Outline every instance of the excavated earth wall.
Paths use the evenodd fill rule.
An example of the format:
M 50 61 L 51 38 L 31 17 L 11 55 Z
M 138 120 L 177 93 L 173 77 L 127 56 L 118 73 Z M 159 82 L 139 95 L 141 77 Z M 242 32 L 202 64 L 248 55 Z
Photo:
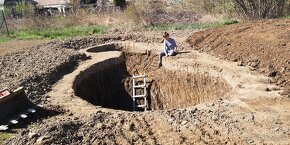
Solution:
M 167 70 L 163 68 L 157 69 L 157 60 L 158 56 L 156 54 L 144 53 L 130 53 L 128 50 L 123 53 L 124 56 L 110 64 L 105 61 L 103 63 L 94 65 L 80 74 L 74 82 L 74 90 L 76 95 L 93 104 L 107 108 L 127 110 L 132 110 L 132 81 L 131 76 L 146 73 L 147 77 L 147 91 L 149 102 L 150 109 L 156 110 L 184 108 L 211 100 L 217 97 L 222 97 L 226 92 L 230 90 L 230 86 L 220 77 L 213 77 L 200 74 L 193 74 L 184 72 Z M 102 46 L 89 49 L 88 52 L 94 52 L 120 50 L 120 48 L 113 48 L 118 46 L 111 44 Z M 145 93 L 141 90 L 137 90 L 137 96 Z M 140 104 L 145 102 L 137 102 Z

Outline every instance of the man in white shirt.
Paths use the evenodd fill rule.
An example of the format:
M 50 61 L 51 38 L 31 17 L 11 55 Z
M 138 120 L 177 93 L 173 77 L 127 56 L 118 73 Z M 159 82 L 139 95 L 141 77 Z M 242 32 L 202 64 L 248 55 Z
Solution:
M 159 61 L 158 68 L 162 66 L 162 59 L 164 56 L 169 57 L 167 56 L 172 56 L 176 55 L 176 52 L 177 46 L 175 41 L 172 37 L 171 39 L 169 33 L 165 32 L 164 31 L 163 38 L 164 38 L 163 43 L 163 50 L 164 51 L 160 52 L 159 57 Z

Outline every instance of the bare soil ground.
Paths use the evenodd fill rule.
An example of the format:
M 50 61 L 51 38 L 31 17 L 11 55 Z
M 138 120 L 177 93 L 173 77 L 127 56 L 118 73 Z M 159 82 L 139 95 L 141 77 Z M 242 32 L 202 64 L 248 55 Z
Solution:
M 186 40 L 196 49 L 201 52 L 205 52 L 218 57 L 229 60 L 239 62 L 238 65 L 245 66 L 250 66 L 250 70 L 255 70 L 268 76 L 272 78 L 272 82 L 285 88 L 287 90 L 283 93 L 289 97 L 290 97 L 290 20 L 275 20 L 261 21 L 253 22 L 249 22 L 227 26 L 216 29 L 202 31 L 195 33 Z
M 223 144 L 261 144 L 266 143 L 289 144 L 289 116 L 289 109 L 290 100 L 279 95 L 279 91 L 268 91 L 264 88 L 277 86 L 269 84 L 268 77 L 255 73 L 242 66 L 237 66 L 237 63 L 225 61 L 197 51 L 191 51 L 186 53 L 182 53 L 178 56 L 164 59 L 164 69 L 171 71 L 176 71 L 185 72 L 191 74 L 205 74 L 212 77 L 222 77 L 232 88 L 229 92 L 217 99 L 194 106 L 181 109 L 174 109 L 161 111 L 139 112 L 130 112 L 110 109 L 99 106 L 95 106 L 75 95 L 73 88 L 74 81 L 81 73 L 83 77 L 88 77 L 88 75 L 114 66 L 124 60 L 122 55 L 119 51 L 114 51 L 91 53 L 81 50 L 91 56 L 91 59 L 80 63 L 79 67 L 73 72 L 67 75 L 54 86 L 51 92 L 47 94 L 49 98 L 45 106 L 58 106 L 64 110 L 62 114 L 41 120 L 31 125 L 18 136 L 8 141 L 7 144 L 118 144 Z M 140 53 L 144 54 L 150 50 L 153 53 L 158 53 L 159 43 L 150 44 L 134 42 L 124 42 L 124 46 L 135 53 Z M 175 99 L 182 100 L 184 97 L 177 96 Z
M 116 36 L 112 37 L 91 37 L 83 39 L 78 39 L 62 42 L 56 45 L 62 47 L 52 50 L 63 53 L 69 56 L 78 53 L 84 53 L 92 58 L 78 63 L 78 67 L 72 72 L 64 76 L 55 84 L 46 91 L 43 103 L 45 108 L 59 111 L 62 113 L 45 118 L 40 119 L 19 132 L 17 136 L 5 142 L 7 144 L 290 144 L 290 98 L 284 97 L 280 95 L 284 88 L 270 82 L 271 78 L 249 68 L 259 68 L 254 65 L 250 67 L 240 66 L 245 62 L 234 62 L 218 58 L 205 53 L 200 52 L 183 42 L 185 39 L 177 40 L 181 46 L 181 53 L 174 57 L 164 58 L 162 70 L 180 72 L 189 75 L 204 75 L 208 77 L 221 79 L 225 84 L 225 92 L 218 94 L 222 96 L 212 98 L 198 105 L 186 105 L 187 108 L 179 108 L 173 104 L 186 99 L 185 95 L 176 96 L 176 97 L 171 96 L 170 108 L 174 109 L 144 112 L 131 112 L 119 110 L 115 110 L 94 105 L 84 100 L 75 94 L 74 85 L 76 80 L 79 80 L 97 72 L 102 72 L 111 68 L 124 61 L 124 54 L 119 51 L 106 50 L 102 50 L 98 52 L 87 52 L 86 49 L 79 49 L 107 42 L 122 40 L 132 40 L 134 41 L 115 42 L 113 43 L 122 46 L 127 49 L 123 51 L 145 55 L 144 54 L 151 53 L 155 55 L 159 53 L 161 45 L 160 43 L 160 37 L 149 38 L 131 35 L 123 37 Z M 204 85 L 210 83 L 212 87 L 201 93 L 206 93 L 212 89 L 224 89 L 211 84 L 220 84 L 213 79 L 209 82 L 205 79 L 200 81 Z M 137 64 L 143 61 L 146 65 L 148 60 L 140 57 L 133 57 L 131 59 L 135 59 Z M 64 48 L 76 49 L 78 51 L 61 52 Z M 13 54 L 6 56 L 7 58 L 19 55 L 18 53 Z M 60 64 L 53 61 L 47 65 L 58 65 Z M 141 42 L 137 42 L 139 38 L 143 38 Z M 54 58 L 50 52 L 48 57 Z M 2 59 L 6 62 L 11 59 Z M 152 74 L 151 78 L 158 75 Z M 8 66 L 1 66 L 6 69 Z M 239 27 L 235 25 L 229 27 Z M 133 63 L 127 65 L 134 66 Z M 177 88 L 176 92 L 182 88 Z M 198 47 L 201 51 L 202 46 Z M 186 36 L 180 34 L 183 38 Z
M 19 40 L 17 41 L 12 41 L 0 43 L 0 56 L 5 54 L 15 52 L 20 51 L 24 49 L 28 49 L 34 46 L 35 48 L 35 46 L 43 44 L 49 42 L 48 40 Z

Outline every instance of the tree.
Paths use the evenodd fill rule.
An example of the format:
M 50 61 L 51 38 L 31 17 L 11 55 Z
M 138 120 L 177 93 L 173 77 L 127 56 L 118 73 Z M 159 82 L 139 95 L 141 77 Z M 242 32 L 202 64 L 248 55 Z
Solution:
M 282 16 L 285 9 L 287 0 L 233 0 L 236 9 L 238 13 L 248 19 L 256 19 L 273 18 L 277 17 Z
M 33 15 L 34 14 L 35 6 L 33 4 L 23 1 L 19 2 L 17 2 L 15 6 L 15 9 L 18 14 L 22 17 L 28 17 Z

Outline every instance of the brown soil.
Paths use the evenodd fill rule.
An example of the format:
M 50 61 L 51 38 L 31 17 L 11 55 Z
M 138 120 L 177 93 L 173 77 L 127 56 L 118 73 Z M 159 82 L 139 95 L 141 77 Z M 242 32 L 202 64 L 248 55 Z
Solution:
M 214 57 L 205 53 L 201 53 L 186 46 L 183 50 L 192 49 L 186 52 L 182 51 L 177 56 L 163 58 L 163 68 L 156 70 L 156 57 L 162 44 L 150 42 L 149 43 L 128 41 L 113 43 L 118 46 L 122 44 L 124 53 L 111 50 L 112 43 L 94 47 L 101 50 L 96 53 L 82 49 L 76 52 L 87 54 L 91 59 L 80 62 L 77 68 L 71 73 L 66 75 L 56 83 L 47 95 L 47 99 L 44 103 L 44 108 L 61 110 L 60 114 L 39 120 L 31 124 L 12 139 L 5 142 L 7 144 L 106 144 L 290 144 L 290 126 L 290 98 L 282 97 L 279 93 L 279 87 L 273 84 L 269 84 L 269 77 L 257 73 L 231 62 Z M 148 76 L 148 83 L 156 78 L 156 86 L 147 89 L 153 92 L 158 89 L 166 92 L 172 86 L 177 88 L 174 92 L 166 94 L 165 101 L 154 109 L 166 109 L 161 111 L 133 112 L 109 109 L 117 106 L 105 106 L 109 103 L 117 102 L 109 97 L 125 89 L 121 87 L 132 84 L 127 79 L 120 76 L 115 76 L 116 69 L 118 74 L 141 74 L 145 71 Z M 88 91 L 100 90 L 106 93 L 96 95 L 105 95 L 108 102 L 96 101 L 100 104 L 92 104 L 82 98 L 86 95 L 95 95 L 85 90 L 78 97 L 75 93 L 77 84 L 86 85 Z M 179 88 L 184 93 L 189 93 L 191 100 L 187 102 L 181 99 L 177 100 L 172 108 L 182 108 L 180 109 L 167 109 L 166 103 L 172 105 L 168 98 L 184 98 L 185 94 L 178 95 Z M 81 45 L 82 41 L 67 41 L 69 48 L 77 48 L 75 44 Z M 200 96 L 209 100 L 196 106 L 195 97 Z M 164 73 L 170 76 L 176 76 L 176 79 L 164 79 L 159 76 Z M 230 89 L 227 93 L 217 98 L 211 94 L 223 93 Z M 98 39 L 92 42 L 84 44 L 83 48 L 95 43 Z M 124 60 L 126 64 L 126 71 L 117 68 L 124 67 Z M 105 81 L 93 82 L 94 79 L 105 79 Z M 88 80 L 92 85 L 81 83 Z M 195 89 L 203 89 L 200 94 Z M 118 80 L 115 84 L 109 79 Z M 90 79 L 91 74 L 96 78 Z M 92 83 L 98 83 L 97 87 Z M 117 87 L 121 90 L 113 90 Z M 179 107 L 178 104 L 186 104 Z M 186 82 L 188 77 L 190 83 Z M 187 104 L 192 103 L 189 108 Z M 121 79 L 124 84 L 120 84 Z M 197 82 L 197 87 L 193 86 Z M 184 90 L 193 90 L 187 92 Z
M 290 92 L 290 24 L 290 20 L 271 20 L 265 21 L 250 22 L 232 25 L 227 26 L 215 29 L 197 32 L 186 40 L 196 49 L 202 52 L 206 52 L 219 57 L 230 60 L 238 62 L 238 65 L 245 66 L 249 66 L 251 70 L 256 70 L 261 73 L 265 74 L 272 78 L 272 82 L 278 85 L 285 87 L 286 91 L 283 93 L 289 96 Z
M 103 65 L 102 69 L 91 74 L 87 77 L 81 75 L 80 78 L 87 78 L 85 79 L 75 81 L 74 90 L 76 95 L 89 102 L 95 105 L 105 107 L 103 108 L 108 108 L 132 111 L 132 80 L 129 76 L 136 75 L 140 75 L 145 73 L 148 77 L 146 83 L 149 102 L 149 108 L 153 110 L 174 109 L 183 108 L 191 106 L 212 100 L 215 98 L 220 97 L 230 90 L 230 86 L 220 77 L 213 77 L 202 74 L 192 74 L 184 72 L 174 71 L 169 71 L 163 68 L 157 69 L 158 56 L 154 54 L 124 52 L 124 58 L 120 63 L 104 66 Z M 136 95 L 140 95 L 144 94 L 144 89 L 136 89 Z M 144 104 L 143 100 L 141 99 L 136 101 L 139 105 Z M 82 74 L 87 76 L 86 71 L 93 71 L 92 69 L 88 69 Z M 137 83 L 142 84 L 143 80 L 137 80 Z M 100 46 L 96 51 L 98 52 L 101 48 Z
M 119 62 L 121 63 L 111 65 L 106 67 L 103 67 L 102 70 L 97 71 L 91 74 L 87 77 L 84 79 L 79 81 L 75 81 L 74 90 L 76 95 L 81 97 L 83 99 L 95 105 L 100 106 L 107 108 L 126 110 L 132 110 L 132 99 L 128 93 L 126 91 L 125 87 L 122 82 L 125 78 L 129 77 L 129 75 L 127 71 L 126 70 L 125 62 Z M 89 70 L 85 70 L 85 72 L 87 71 Z M 83 73 L 84 75 L 87 73 Z M 82 77 L 84 76 L 79 76 Z M 81 83 L 76 83 L 79 82 Z
M 144 73 L 148 76 L 147 85 L 147 90 L 149 95 L 149 102 L 150 108 L 154 110 L 173 109 L 184 108 L 205 102 L 212 100 L 215 98 L 220 97 L 230 90 L 230 86 L 221 78 L 217 77 L 212 77 L 202 74 L 191 74 L 186 72 L 176 71 L 170 71 L 163 68 L 157 69 L 158 56 L 153 54 L 149 54 L 125 53 L 126 61 L 126 65 L 128 72 L 132 75 L 144 74 Z M 128 94 L 132 94 L 132 79 L 127 79 L 125 82 L 126 89 Z M 142 90 L 139 94 L 143 94 Z
M 14 52 L 21 51 L 21 50 L 31 48 L 31 47 L 46 43 L 47 42 L 50 40 L 19 40 L 17 41 L 12 41 L 0 43 L 0 56 L 5 54 Z

